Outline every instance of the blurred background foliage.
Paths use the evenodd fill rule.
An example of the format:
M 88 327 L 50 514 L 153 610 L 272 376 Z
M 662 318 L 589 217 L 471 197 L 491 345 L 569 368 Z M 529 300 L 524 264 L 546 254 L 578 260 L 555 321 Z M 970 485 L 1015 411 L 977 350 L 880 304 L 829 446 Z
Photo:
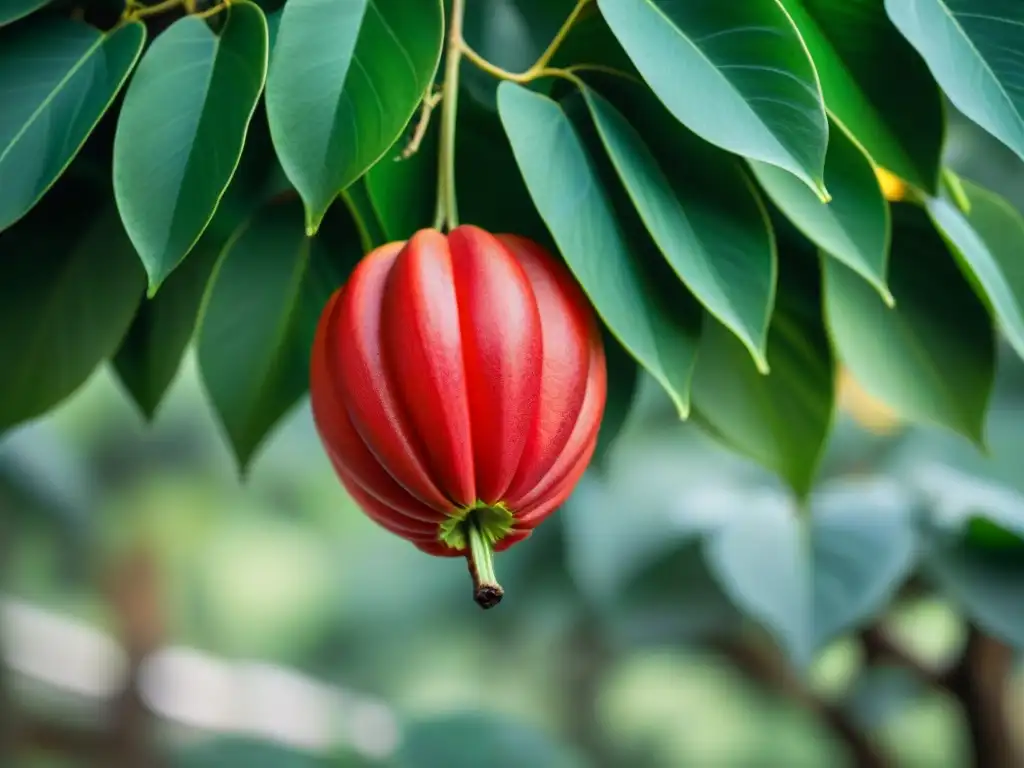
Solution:
M 990 456 L 946 432 L 901 425 L 844 379 L 835 429 L 813 497 L 810 547 L 784 530 L 791 503 L 779 482 L 675 419 L 670 405 L 651 382 L 643 380 L 624 430 L 564 509 L 527 541 L 496 560 L 508 598 L 486 615 L 472 603 L 464 563 L 430 558 L 370 523 L 348 500 L 322 452 L 305 402 L 278 428 L 242 485 L 189 358 L 153 425 L 147 426 L 106 369 L 56 412 L 5 437 L 0 446 L 0 509 L 4 594 L 0 622 L 5 663 L 2 736 L 20 768 L 100 764 L 110 748 L 145 765 L 298 768 L 318 766 L 469 767 L 869 765 L 877 742 L 902 766 L 977 765 L 988 712 L 950 669 L 978 627 L 1004 647 L 1024 645 L 1024 364 L 1004 353 L 989 429 Z M 1011 153 L 954 115 L 946 154 L 952 166 L 1024 208 L 1024 174 Z M 1024 751 L 1024 675 L 1018 655 L 1002 687 L 1003 735 Z

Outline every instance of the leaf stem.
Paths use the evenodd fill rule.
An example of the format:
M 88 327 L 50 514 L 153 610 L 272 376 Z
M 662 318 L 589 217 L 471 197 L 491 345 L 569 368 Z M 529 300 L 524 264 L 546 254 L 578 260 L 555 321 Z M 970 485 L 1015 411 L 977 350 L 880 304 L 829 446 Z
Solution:
M 471 513 L 464 523 L 468 547 L 467 559 L 474 586 L 474 600 L 484 610 L 495 607 L 501 600 L 504 593 L 496 578 L 493 563 L 493 548 L 475 515 Z
M 446 224 L 449 231 L 458 225 L 457 200 L 455 186 L 455 146 L 460 66 L 463 51 L 462 32 L 465 9 L 465 0 L 452 0 L 448 31 L 444 81 L 442 86 L 440 140 L 437 199 L 434 228 L 439 229 Z
M 577 0 L 577 3 L 546 49 L 532 66 L 527 70 L 527 74 L 543 71 L 554 57 L 571 30 L 573 26 L 592 0 Z
M 126 5 L 123 17 L 126 20 L 136 20 L 168 11 L 173 9 L 183 4 L 183 0 L 164 0 L 153 5 L 140 5 L 136 4 Z

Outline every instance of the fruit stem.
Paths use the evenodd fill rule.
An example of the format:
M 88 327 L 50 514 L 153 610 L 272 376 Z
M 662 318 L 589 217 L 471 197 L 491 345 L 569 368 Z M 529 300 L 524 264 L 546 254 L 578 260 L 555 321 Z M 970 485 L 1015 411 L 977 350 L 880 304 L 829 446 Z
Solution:
M 460 65 L 463 52 L 462 32 L 465 9 L 465 0 L 452 0 L 448 27 L 445 72 L 441 98 L 441 114 L 437 201 L 434 228 L 439 229 L 446 224 L 449 231 L 459 225 L 455 185 L 455 139 L 459 86 Z
M 468 542 L 468 551 L 467 558 L 474 585 L 474 600 L 484 610 L 495 607 L 501 600 L 505 592 L 497 581 L 493 564 L 493 549 L 474 514 L 470 514 L 464 523 Z

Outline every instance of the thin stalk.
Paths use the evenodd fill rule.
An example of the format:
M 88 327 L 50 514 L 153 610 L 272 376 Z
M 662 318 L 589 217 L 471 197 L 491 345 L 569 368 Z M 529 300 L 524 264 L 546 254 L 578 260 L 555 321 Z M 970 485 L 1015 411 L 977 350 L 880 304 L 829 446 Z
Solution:
M 437 202 L 434 225 L 437 230 L 446 224 L 449 231 L 458 226 L 458 216 L 455 183 L 455 146 L 460 67 L 463 52 L 462 33 L 465 8 L 465 0 L 452 0 L 448 31 L 445 72 L 441 100 L 441 115 Z

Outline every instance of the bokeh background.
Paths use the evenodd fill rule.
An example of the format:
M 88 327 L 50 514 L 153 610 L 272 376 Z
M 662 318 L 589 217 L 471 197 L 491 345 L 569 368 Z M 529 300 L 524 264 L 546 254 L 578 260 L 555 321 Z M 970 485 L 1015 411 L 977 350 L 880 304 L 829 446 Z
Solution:
M 728 616 L 679 520 L 693 520 L 715 505 L 742 504 L 759 514 L 750 487 L 778 493 L 775 480 L 675 420 L 654 386 L 646 381 L 604 471 L 590 475 L 572 500 L 527 542 L 496 559 L 507 598 L 497 610 L 483 613 L 473 604 L 464 563 L 430 558 L 371 524 L 347 499 L 318 443 L 306 401 L 276 431 L 243 482 L 238 476 L 190 357 L 152 426 L 144 423 L 109 371 L 101 371 L 58 411 L 3 438 L 0 447 L 2 738 L 6 765 L 29 768 L 122 764 L 145 766 L 291 768 L 321 766 L 498 767 L 597 766 L 854 766 L 843 728 L 850 726 L 877 737 L 902 766 L 969 766 L 969 729 L 955 699 L 929 688 L 905 668 L 876 666 L 866 675 L 863 637 L 843 637 L 821 652 L 805 680 L 796 678 L 764 639 L 764 658 L 745 658 L 715 638 Z M 898 477 L 937 460 L 960 471 L 957 494 L 981 493 L 979 481 L 1024 493 L 1024 365 L 1004 353 L 990 429 L 993 453 L 985 458 L 961 440 L 938 431 L 901 426 L 847 383 L 822 476 Z M 941 670 L 965 643 L 965 619 L 956 605 L 928 590 L 909 588 L 883 617 L 881 627 L 927 667 Z M 1024 206 L 1024 175 L 1019 160 L 954 116 L 947 152 L 954 168 Z M 1005 695 L 1012 737 L 1024 748 L 1024 670 L 1019 663 Z

